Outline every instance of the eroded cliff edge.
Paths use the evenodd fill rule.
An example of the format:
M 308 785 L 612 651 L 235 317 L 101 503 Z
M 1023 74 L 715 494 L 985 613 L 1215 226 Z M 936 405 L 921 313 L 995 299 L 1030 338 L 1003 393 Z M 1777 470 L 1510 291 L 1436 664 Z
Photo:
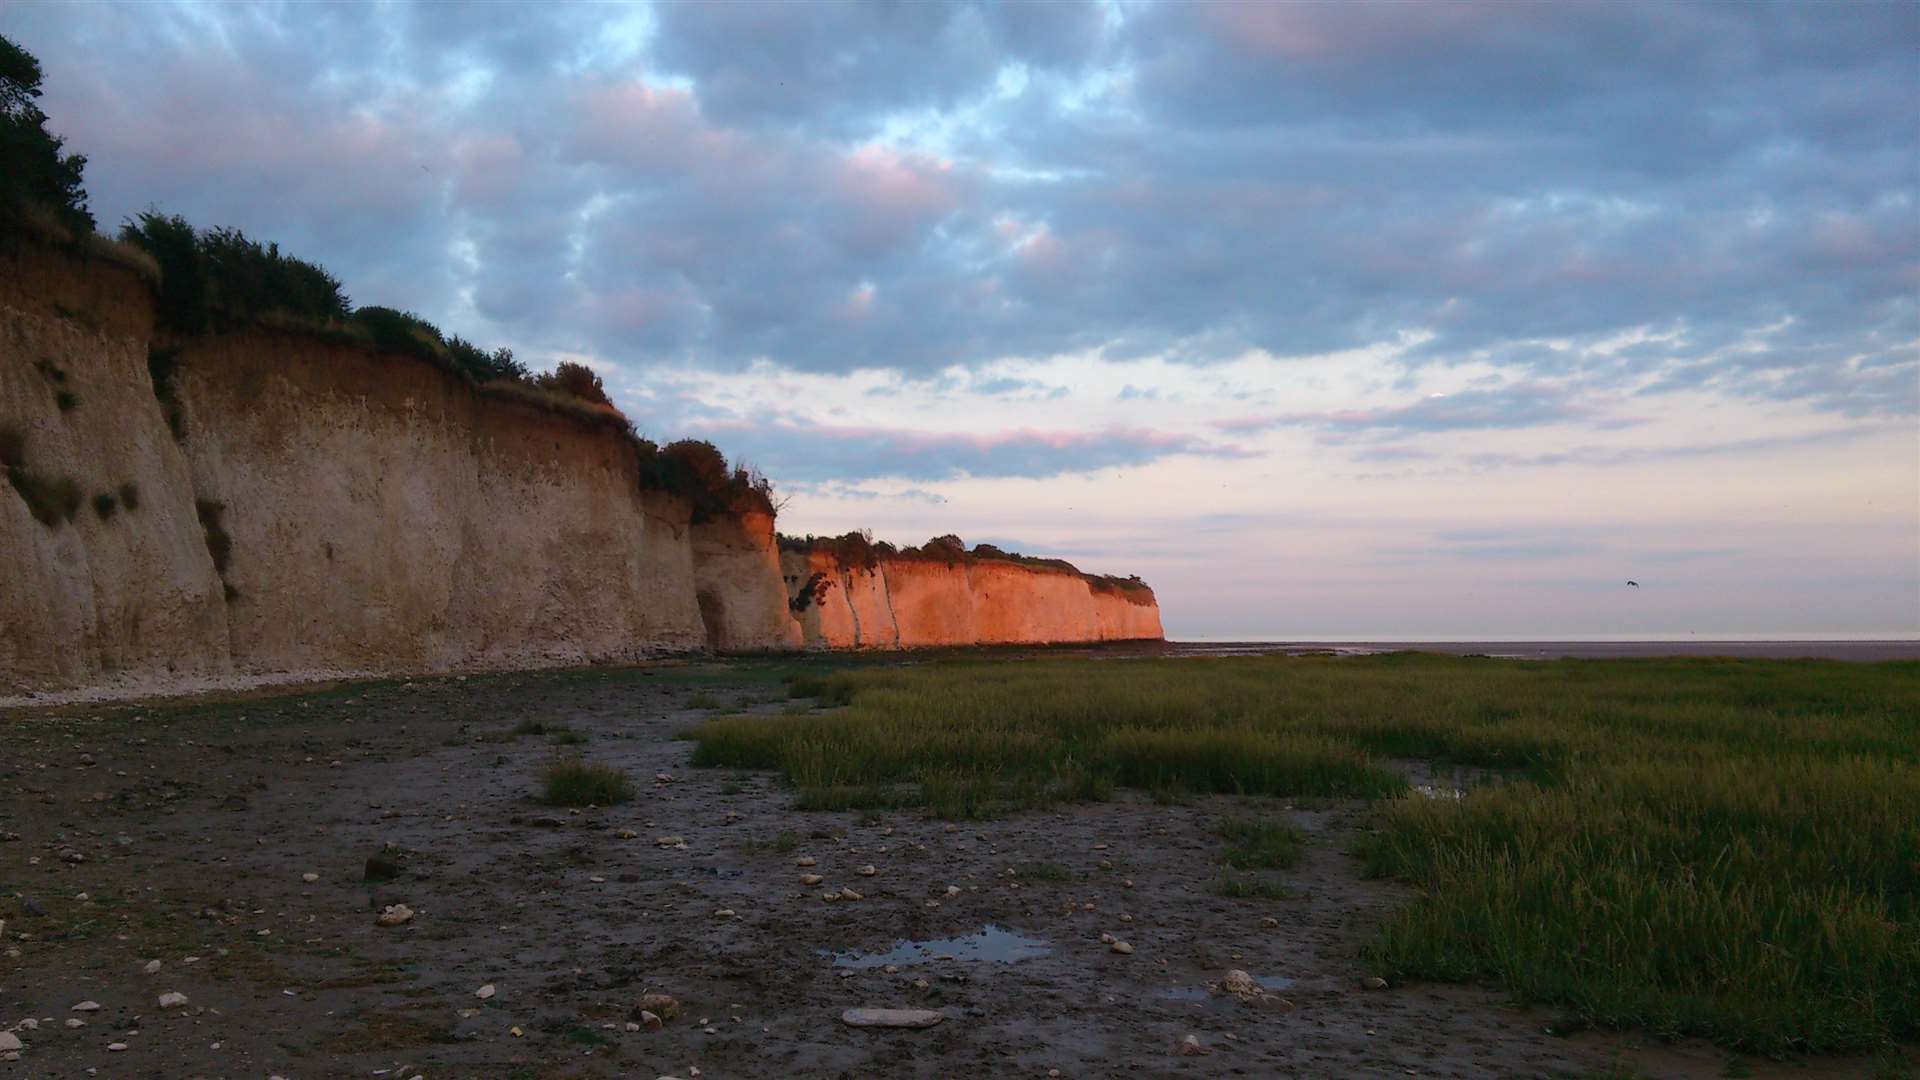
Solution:
M 565 665 L 697 650 L 740 651 L 1113 640 L 1161 636 L 1152 591 L 1034 561 L 892 557 L 869 566 L 823 565 L 822 604 L 798 604 L 792 554 L 777 550 L 771 514 L 660 489 L 653 462 L 618 413 L 477 385 L 416 356 L 299 328 L 256 322 L 185 336 L 156 329 L 152 271 L 69 249 L 14 239 L 0 244 L 0 495 L 0 695 L 115 686 L 134 693 L 230 676 L 289 676 Z

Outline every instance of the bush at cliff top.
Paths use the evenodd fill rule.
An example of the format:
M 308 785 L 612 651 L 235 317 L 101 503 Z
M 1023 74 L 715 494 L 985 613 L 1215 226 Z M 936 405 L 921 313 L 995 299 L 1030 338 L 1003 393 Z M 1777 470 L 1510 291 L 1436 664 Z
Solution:
M 220 228 L 198 231 L 180 215 L 168 216 L 149 209 L 122 226 L 121 239 L 149 253 L 158 263 L 163 273 L 157 314 L 163 327 L 180 332 L 198 332 L 275 315 L 322 324 L 347 318 L 351 309 L 340 282 L 320 266 L 281 253 L 277 244 L 260 245 L 236 229 Z
M 94 224 L 82 183 L 86 157 L 63 153 L 63 139 L 45 130 L 46 116 L 35 102 L 41 95 L 42 73 L 37 59 L 10 39 L 0 35 L 0 218 L 18 220 L 39 208 L 52 212 L 75 239 L 91 236 Z
M 1033 569 L 1076 575 L 1085 580 L 1093 592 L 1117 595 L 1137 605 L 1154 603 L 1153 590 L 1137 575 L 1122 577 L 1089 573 L 1062 559 L 1027 556 L 983 542 L 968 550 L 963 540 L 951 534 L 934 537 L 921 546 L 898 549 L 888 543 L 874 541 L 870 531 L 863 530 L 836 537 L 796 537 L 781 535 L 776 538 L 782 551 L 830 554 L 842 568 L 872 569 L 881 559 L 936 562 L 950 566 L 973 560 L 1002 561 Z
M 695 523 L 744 512 L 776 513 L 771 482 L 755 469 L 744 465 L 730 468 L 723 454 L 710 441 L 689 439 L 676 441 L 656 450 L 652 443 L 640 439 L 642 486 L 683 495 L 691 502 Z
M 1784 1055 L 1865 1051 L 1920 1037 L 1920 663 L 1687 659 L 1531 662 L 1399 654 L 1395 656 L 932 663 L 847 670 L 793 685 L 843 708 L 780 716 L 729 716 L 697 726 L 695 765 L 779 768 L 808 808 L 925 806 L 940 816 L 971 816 L 1057 800 L 1095 799 L 1115 783 L 1156 791 L 1373 797 L 1355 853 L 1369 872 L 1407 883 L 1405 906 L 1382 916 L 1367 957 L 1382 976 L 1486 983 L 1562 1011 L 1555 1028 L 1602 1024 L 1712 1037 L 1733 1049 Z M 1463 790 L 1410 791 L 1404 773 L 1444 776 L 1449 765 Z

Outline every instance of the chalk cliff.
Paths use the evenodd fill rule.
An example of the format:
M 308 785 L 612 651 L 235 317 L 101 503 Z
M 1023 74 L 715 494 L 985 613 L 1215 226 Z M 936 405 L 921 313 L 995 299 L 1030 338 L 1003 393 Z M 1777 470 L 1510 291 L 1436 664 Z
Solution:
M 0 691 L 89 684 L 116 670 L 180 677 L 224 675 L 228 670 L 226 608 L 196 513 L 189 470 L 149 386 L 146 358 L 153 320 L 147 285 L 133 271 L 73 255 L 0 244 L 0 470 L 8 474 L 0 486 Z
M 847 562 L 831 552 L 779 549 L 770 514 L 663 486 L 660 460 L 636 444 L 617 413 L 515 387 L 480 387 L 427 360 L 340 336 L 254 323 L 184 337 L 156 330 L 153 280 L 135 263 L 0 236 L 0 600 L 0 696 L 60 689 L 158 690 L 205 678 L 560 665 L 696 650 L 740 651 L 1116 640 L 1160 636 L 1158 609 L 1145 585 L 1083 575 L 1064 565 L 962 552 Z
M 790 541 L 782 554 L 782 570 L 807 648 L 824 649 L 1066 643 L 1158 639 L 1163 636 L 1156 599 L 1149 588 L 1136 580 L 1096 577 L 1054 560 L 1030 560 L 981 549 L 971 552 L 939 549 L 905 552 L 863 550 L 850 557 L 832 550 L 833 545 Z

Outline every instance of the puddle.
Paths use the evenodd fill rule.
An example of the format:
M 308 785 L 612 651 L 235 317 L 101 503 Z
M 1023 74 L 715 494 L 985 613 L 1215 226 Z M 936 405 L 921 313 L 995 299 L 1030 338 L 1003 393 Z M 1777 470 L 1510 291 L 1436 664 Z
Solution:
M 1020 935 L 990 924 L 977 933 L 951 938 L 929 939 L 921 941 L 900 940 L 888 951 L 865 954 L 855 951 L 821 954 L 833 956 L 833 967 L 862 969 L 880 967 L 888 964 L 905 966 L 937 960 L 1015 962 L 1049 955 L 1053 948 L 1044 941 Z
M 1202 1002 L 1211 998 L 1214 994 L 1207 988 L 1175 987 L 1160 991 L 1157 996 L 1163 1000 L 1186 1002 Z M 1284 975 L 1255 976 L 1255 983 L 1262 989 L 1270 992 L 1286 989 L 1294 985 L 1295 980 Z

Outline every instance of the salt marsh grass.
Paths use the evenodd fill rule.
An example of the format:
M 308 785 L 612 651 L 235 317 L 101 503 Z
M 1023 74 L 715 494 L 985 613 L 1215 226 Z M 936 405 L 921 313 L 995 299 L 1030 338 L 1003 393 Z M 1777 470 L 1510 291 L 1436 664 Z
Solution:
M 1384 921 L 1368 949 L 1372 962 L 1390 977 L 1483 981 L 1562 1009 L 1568 1021 L 1710 1036 L 1731 1047 L 1775 1054 L 1854 1051 L 1920 1037 L 1920 664 L 1695 660 L 1515 662 L 1407 654 L 1364 658 L 1253 658 L 1114 661 L 958 662 L 848 671 L 800 680 L 794 692 L 846 707 L 814 714 L 718 718 L 696 729 L 696 764 L 780 769 L 812 807 L 922 806 L 946 817 L 978 816 L 1055 800 L 1106 798 L 1117 784 L 1154 791 L 1374 799 L 1376 820 L 1358 850 L 1368 871 L 1413 883 L 1419 898 Z M 1454 800 L 1413 795 L 1395 759 L 1486 769 L 1489 779 Z

